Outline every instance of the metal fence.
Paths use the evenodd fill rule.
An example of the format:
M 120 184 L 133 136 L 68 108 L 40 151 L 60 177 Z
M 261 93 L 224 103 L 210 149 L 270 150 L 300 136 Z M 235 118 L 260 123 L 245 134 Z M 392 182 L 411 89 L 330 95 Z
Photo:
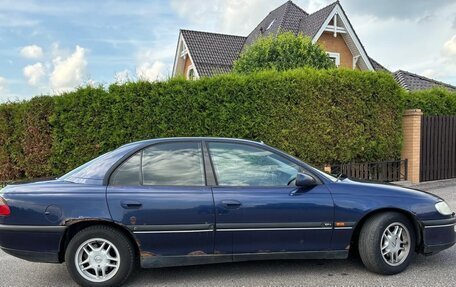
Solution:
M 389 161 L 378 162 L 358 163 L 354 163 L 335 165 L 331 165 L 331 173 L 335 175 L 342 174 L 352 178 L 382 182 L 391 182 L 396 181 L 407 180 L 408 170 L 408 162 L 406 158 L 405 160 Z

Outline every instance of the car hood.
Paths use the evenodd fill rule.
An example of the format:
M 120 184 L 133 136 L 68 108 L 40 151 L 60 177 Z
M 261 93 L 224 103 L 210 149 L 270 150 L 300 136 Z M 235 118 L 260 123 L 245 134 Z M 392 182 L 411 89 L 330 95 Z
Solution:
M 335 183 L 337 185 L 342 185 L 346 187 L 355 192 L 376 194 L 374 195 L 379 196 L 402 197 L 409 197 L 425 199 L 436 202 L 444 200 L 443 199 L 431 193 L 417 189 L 404 187 L 393 184 L 387 183 L 379 183 L 364 181 L 360 181 L 346 178 Z

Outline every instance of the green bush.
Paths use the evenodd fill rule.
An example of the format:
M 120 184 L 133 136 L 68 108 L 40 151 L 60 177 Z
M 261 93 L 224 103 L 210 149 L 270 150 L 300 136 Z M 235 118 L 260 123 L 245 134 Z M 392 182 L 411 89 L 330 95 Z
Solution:
M 291 32 L 287 32 L 276 35 L 270 35 L 266 37 L 261 37 L 243 51 L 239 59 L 235 61 L 233 69 L 234 72 L 243 74 L 273 69 L 279 71 L 283 71 L 292 69 L 308 67 L 312 68 L 321 69 L 335 68 L 335 64 L 329 57 L 325 51 L 317 44 L 312 43 L 311 39 L 300 34 L 296 35 Z
M 456 115 L 456 92 L 451 92 L 446 89 L 440 88 L 435 88 L 433 89 L 412 92 L 404 94 L 405 104 L 406 108 L 411 109 L 421 109 L 425 115 Z
M 14 179 L 23 177 L 24 173 L 21 168 L 21 160 L 23 159 L 23 155 L 21 145 L 23 126 L 21 123 L 21 119 L 24 111 L 24 105 L 20 103 L 9 103 L 0 105 L 0 180 Z
M 401 143 L 401 112 L 400 89 L 389 74 L 332 69 L 328 70 L 299 69 L 284 72 L 266 71 L 247 76 L 232 74 L 192 81 L 177 79 L 156 83 L 141 82 L 112 85 L 107 89 L 86 87 L 57 97 L 45 97 L 18 104 L 0 105 L 0 141 L 6 138 L 7 145 L 0 147 L 1 173 L 12 177 L 37 175 L 41 170 L 48 175 L 60 175 L 96 156 L 128 142 L 151 138 L 181 136 L 207 136 L 236 137 L 257 140 L 279 148 L 313 164 L 386 160 L 400 157 Z M 48 144 L 39 144 L 40 149 L 32 152 L 27 148 L 40 139 L 49 144 L 49 131 L 52 131 L 52 146 L 50 150 Z M 23 132 L 31 126 L 33 131 L 41 130 L 32 140 L 27 139 L 21 144 L 21 138 L 27 138 L 35 132 Z M 14 117 L 14 113 L 23 114 L 21 118 L 26 120 L 10 122 L 7 118 Z M 10 137 L 17 127 L 21 136 Z
M 37 178 L 52 175 L 50 161 L 52 142 L 51 129 L 49 118 L 54 111 L 54 98 L 45 96 L 32 98 L 30 101 L 19 103 L 11 103 L 0 105 L 0 180 L 6 180 L 22 178 Z
M 42 96 L 40 97 L 36 97 L 22 104 L 24 111 L 21 122 L 22 126 L 21 133 L 21 148 L 22 152 L 21 163 L 20 165 L 22 170 L 27 178 L 36 178 L 48 176 L 52 173 L 51 164 L 49 160 L 52 150 L 52 129 L 50 123 L 50 117 L 54 112 L 54 98 L 46 96 Z

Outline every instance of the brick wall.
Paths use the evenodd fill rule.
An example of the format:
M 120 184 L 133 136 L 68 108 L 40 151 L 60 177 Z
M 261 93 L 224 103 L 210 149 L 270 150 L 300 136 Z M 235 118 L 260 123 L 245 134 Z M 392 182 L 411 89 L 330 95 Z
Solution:
M 420 179 L 420 169 L 421 135 L 421 126 L 422 112 L 418 109 L 412 110 L 406 110 L 403 117 L 403 145 L 401 159 L 408 159 L 408 179 L 413 183 L 419 183 Z

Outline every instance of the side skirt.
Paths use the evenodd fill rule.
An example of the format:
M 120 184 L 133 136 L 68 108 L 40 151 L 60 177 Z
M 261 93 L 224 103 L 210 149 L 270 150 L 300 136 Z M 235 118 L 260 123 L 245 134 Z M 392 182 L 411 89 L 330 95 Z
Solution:
M 349 250 L 338 250 L 334 251 L 314 251 L 292 252 L 257 253 L 231 254 L 196 255 L 174 256 L 141 256 L 141 268 L 153 268 L 177 266 L 183 266 L 234 262 L 264 260 L 284 260 L 307 259 L 344 259 L 348 258 Z

